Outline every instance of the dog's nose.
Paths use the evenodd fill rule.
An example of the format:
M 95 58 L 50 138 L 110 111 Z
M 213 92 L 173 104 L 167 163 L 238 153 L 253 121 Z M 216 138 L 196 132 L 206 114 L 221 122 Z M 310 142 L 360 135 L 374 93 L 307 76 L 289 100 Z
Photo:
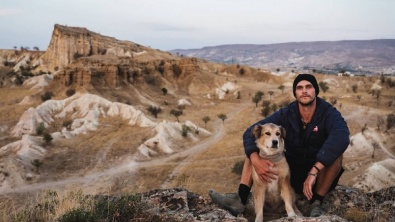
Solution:
M 272 142 L 273 148 L 277 148 L 278 144 L 278 140 L 273 140 Z

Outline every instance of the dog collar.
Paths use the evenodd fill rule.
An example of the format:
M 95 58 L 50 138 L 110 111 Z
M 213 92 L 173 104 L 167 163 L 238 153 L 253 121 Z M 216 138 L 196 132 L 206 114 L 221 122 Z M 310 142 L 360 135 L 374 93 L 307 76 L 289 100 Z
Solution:
M 283 153 L 279 153 L 274 155 L 268 155 L 262 156 L 260 152 L 259 156 L 264 159 L 269 160 L 274 163 L 275 163 L 279 161 L 283 158 L 284 158 L 284 157 Z

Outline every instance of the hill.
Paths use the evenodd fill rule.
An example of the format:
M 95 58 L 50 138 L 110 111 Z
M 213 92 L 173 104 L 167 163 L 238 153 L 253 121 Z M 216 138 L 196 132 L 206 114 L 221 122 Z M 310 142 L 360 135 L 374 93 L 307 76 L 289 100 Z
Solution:
M 181 187 L 207 198 L 209 188 L 222 192 L 234 192 L 241 176 L 231 170 L 245 159 L 241 138 L 245 128 L 262 118 L 263 103 L 255 104 L 251 99 L 258 90 L 264 92 L 263 100 L 270 105 L 270 113 L 284 106 L 293 100 L 292 83 L 298 72 L 281 72 L 274 75 L 268 70 L 250 67 L 240 64 L 226 65 L 192 57 L 182 57 L 134 43 L 100 35 L 84 28 L 56 25 L 47 51 L 0 50 L 0 199 L 2 204 L 0 216 L 6 222 L 13 215 L 27 213 L 26 199 L 42 194 L 43 199 L 59 197 L 61 192 L 91 196 L 112 196 L 118 198 L 124 195 Z M 384 76 L 356 77 L 336 76 L 314 73 L 318 81 L 328 84 L 328 90 L 319 94 L 341 111 L 350 129 L 352 142 L 344 155 L 344 166 L 346 170 L 339 184 L 347 186 L 344 192 L 352 188 L 363 194 L 384 190 L 395 184 L 394 154 L 394 129 L 391 124 L 391 115 L 394 111 L 392 102 L 395 94 L 394 79 Z M 47 219 L 55 220 L 76 206 L 70 204 L 55 215 L 52 207 Z M 33 201 L 29 206 L 41 206 Z M 223 120 L 219 117 L 223 113 L 227 118 Z M 52 199 L 54 203 L 67 202 Z M 160 111 L 154 113 L 153 108 Z
M 275 44 L 259 45 L 243 44 L 225 45 L 206 47 L 199 49 L 180 49 L 170 50 L 173 54 L 178 53 L 190 57 L 196 57 L 222 63 L 233 64 L 237 63 L 259 68 L 268 68 L 274 70 L 278 68 L 289 71 L 294 70 L 310 70 L 315 69 L 322 73 L 329 73 L 336 74 L 342 69 L 349 71 L 355 74 L 375 74 L 380 73 L 391 74 L 395 74 L 394 58 L 395 54 L 395 39 L 381 39 L 379 40 L 355 40 L 333 41 L 307 42 L 296 42 Z

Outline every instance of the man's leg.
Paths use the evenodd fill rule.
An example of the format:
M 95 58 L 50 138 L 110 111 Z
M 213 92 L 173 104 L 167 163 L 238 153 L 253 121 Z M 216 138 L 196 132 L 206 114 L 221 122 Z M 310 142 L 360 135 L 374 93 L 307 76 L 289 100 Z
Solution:
M 342 168 L 342 160 L 343 156 L 339 156 L 330 166 L 323 169 L 318 173 L 315 189 L 313 192 L 313 198 L 311 199 L 311 203 L 313 207 L 310 213 L 311 218 L 312 217 L 318 217 L 322 215 L 324 211 L 323 210 L 321 206 L 324 198 L 327 193 L 332 189 L 337 185 L 337 181 L 334 180 L 338 180 L 340 175 L 338 174 L 341 172 Z
M 330 166 L 321 170 L 318 174 L 315 192 L 321 196 L 325 196 L 329 190 L 334 181 L 338 176 L 342 168 L 342 161 L 343 157 L 342 155 L 336 159 Z
M 235 217 L 236 216 L 244 211 L 244 206 L 246 205 L 253 181 L 252 178 L 252 163 L 250 159 L 246 157 L 244 164 L 238 191 L 237 194 L 221 194 L 213 190 L 209 190 L 209 195 L 214 203 L 216 203 L 232 213 Z

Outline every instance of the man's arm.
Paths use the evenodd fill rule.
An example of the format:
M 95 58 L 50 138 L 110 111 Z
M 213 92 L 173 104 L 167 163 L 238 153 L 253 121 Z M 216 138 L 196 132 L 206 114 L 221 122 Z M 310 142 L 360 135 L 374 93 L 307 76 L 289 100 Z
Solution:
M 328 132 L 328 137 L 320 150 L 317 155 L 317 161 L 324 165 L 323 166 L 327 167 L 331 165 L 338 157 L 342 155 L 347 148 L 350 142 L 349 137 L 349 130 L 345 121 L 339 112 L 335 108 L 331 107 L 331 113 L 326 117 L 325 124 L 326 131 Z

